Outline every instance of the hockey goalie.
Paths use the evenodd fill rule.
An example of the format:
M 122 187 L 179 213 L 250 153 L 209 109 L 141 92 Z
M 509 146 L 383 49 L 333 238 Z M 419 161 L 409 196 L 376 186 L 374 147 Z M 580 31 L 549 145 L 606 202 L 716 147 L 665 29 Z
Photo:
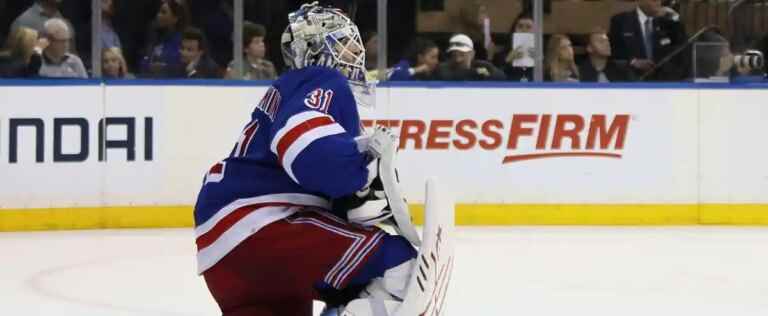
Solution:
M 439 315 L 443 307 L 453 265 L 453 206 L 449 196 L 440 196 L 436 181 L 426 181 L 425 222 L 421 236 L 417 233 L 399 187 L 395 164 L 398 140 L 391 130 L 381 127 L 368 131 L 362 131 L 357 106 L 372 106 L 372 85 L 365 80 L 365 51 L 356 25 L 339 10 L 311 3 L 288 15 L 289 24 L 282 36 L 283 57 L 290 69 L 273 84 L 255 108 L 228 157 L 213 165 L 206 174 L 194 210 L 198 268 L 223 316 L 312 315 L 313 299 L 327 303 L 322 315 L 371 316 Z

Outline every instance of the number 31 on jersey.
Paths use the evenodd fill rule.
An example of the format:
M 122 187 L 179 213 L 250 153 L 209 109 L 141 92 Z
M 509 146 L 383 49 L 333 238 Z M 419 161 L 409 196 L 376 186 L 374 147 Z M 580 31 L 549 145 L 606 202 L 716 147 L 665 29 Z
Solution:
M 318 88 L 308 94 L 304 100 L 304 104 L 308 107 L 314 110 L 321 111 L 319 112 L 327 113 L 330 105 L 333 98 L 334 94 L 333 90 L 328 89 L 324 89 Z

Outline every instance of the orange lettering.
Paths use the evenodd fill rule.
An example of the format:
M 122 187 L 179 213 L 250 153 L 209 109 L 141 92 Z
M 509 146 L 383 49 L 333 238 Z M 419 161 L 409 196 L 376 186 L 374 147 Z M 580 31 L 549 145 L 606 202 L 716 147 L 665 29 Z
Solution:
M 400 141 L 399 148 L 402 149 L 406 148 L 407 143 L 409 139 L 413 140 L 414 145 L 414 149 L 422 149 L 423 145 L 422 136 L 426 130 L 426 126 L 424 122 L 419 120 L 405 120 L 402 122 L 402 126 L 400 134 Z
M 466 150 L 470 149 L 476 145 L 477 139 L 472 130 L 477 129 L 477 123 L 472 120 L 460 120 L 456 125 L 456 132 L 457 136 L 466 140 L 466 142 L 463 142 L 459 139 L 453 140 L 454 147 L 460 150 Z
M 400 120 L 377 120 L 376 123 L 378 125 L 384 126 L 390 128 L 395 128 L 400 126 Z
M 521 114 L 519 115 L 514 115 L 512 120 L 512 124 L 510 128 L 509 137 L 507 148 L 511 150 L 516 149 L 518 144 L 518 140 L 520 136 L 533 134 L 533 128 L 523 127 L 523 123 L 535 123 L 538 119 L 538 115 L 534 114 Z
M 487 150 L 492 150 L 497 148 L 501 145 L 502 141 L 502 137 L 500 131 L 503 127 L 502 121 L 497 120 L 490 120 L 483 123 L 481 130 L 482 134 L 487 137 L 491 139 L 491 142 L 484 139 L 479 141 L 480 147 Z M 493 129 L 495 126 L 495 130 Z
M 600 149 L 607 150 L 611 143 L 611 140 L 615 138 L 614 149 L 619 150 L 623 149 L 629 122 L 629 115 L 623 114 L 625 115 L 616 115 L 616 116 L 611 123 L 610 127 L 606 128 L 606 115 L 593 115 L 590 124 L 587 140 L 586 149 L 594 149 L 599 136 Z
M 453 125 L 453 120 L 433 120 L 430 125 L 427 141 L 426 149 L 448 149 L 450 144 L 450 129 Z M 449 130 L 440 130 L 446 128 Z
M 551 114 L 546 114 L 542 116 L 541 124 L 540 122 L 538 137 L 537 138 L 536 149 L 546 149 L 546 144 L 548 136 L 550 123 L 551 119 Z
M 571 138 L 571 149 L 580 149 L 580 140 L 579 133 L 584 129 L 584 122 L 582 117 L 578 115 L 566 115 L 558 115 L 556 121 L 555 129 L 553 138 L 552 149 L 560 149 L 564 138 Z M 568 123 L 572 123 L 572 128 L 566 128 Z

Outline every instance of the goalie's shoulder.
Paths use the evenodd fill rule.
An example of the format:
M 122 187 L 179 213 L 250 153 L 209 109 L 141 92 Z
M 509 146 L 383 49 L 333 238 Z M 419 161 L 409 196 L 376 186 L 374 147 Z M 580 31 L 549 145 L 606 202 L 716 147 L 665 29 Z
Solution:
M 291 70 L 283 74 L 276 82 L 288 86 L 292 85 L 298 87 L 304 87 L 321 86 L 331 84 L 333 85 L 340 84 L 348 85 L 348 80 L 338 70 L 325 67 L 313 66 L 309 66 L 304 68 Z

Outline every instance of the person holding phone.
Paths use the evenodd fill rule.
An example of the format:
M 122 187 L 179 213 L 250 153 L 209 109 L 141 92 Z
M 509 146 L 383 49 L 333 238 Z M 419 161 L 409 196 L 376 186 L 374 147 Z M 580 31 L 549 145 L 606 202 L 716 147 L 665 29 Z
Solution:
M 534 26 L 534 22 L 530 12 L 522 12 L 516 18 L 509 32 L 510 40 L 510 46 L 505 49 L 494 56 L 493 60 L 493 64 L 498 66 L 506 75 L 508 80 L 525 82 L 529 81 L 533 81 L 533 72 L 535 49 L 533 38 Z

